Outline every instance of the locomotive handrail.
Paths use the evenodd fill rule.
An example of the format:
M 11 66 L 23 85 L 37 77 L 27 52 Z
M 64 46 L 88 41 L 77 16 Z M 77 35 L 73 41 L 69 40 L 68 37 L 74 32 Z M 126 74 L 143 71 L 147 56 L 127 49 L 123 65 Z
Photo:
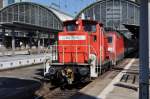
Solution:
M 94 47 L 92 45 L 91 47 L 93 48 L 96 55 L 96 60 L 97 58 L 96 63 L 96 69 L 98 72 L 98 55 Z
M 86 47 L 86 46 L 91 48 L 88 48 L 89 51 L 88 52 L 88 56 L 90 56 L 90 50 L 93 50 L 95 55 L 96 54 L 96 59 L 98 54 L 97 53 L 94 47 L 90 45 L 90 46 L 89 45 L 50 45 L 50 49 L 51 51 L 50 51 L 52 55 L 52 61 L 54 58 L 53 58 L 53 50 L 55 50 L 54 52 L 55 52 L 55 56 L 54 56 L 56 61 L 56 58 L 58 58 L 58 51 L 55 51 L 58 50 L 57 48 L 60 46 L 60 47 L 62 47 L 62 53 L 63 53 L 63 64 L 64 64 L 64 59 L 65 59 L 65 51 L 64 51 L 64 48 L 65 46 L 75 46 L 75 52 L 76 54 L 75 55 L 76 55 L 76 62 L 78 62 L 78 48 L 79 46 L 85 46 Z M 96 61 L 97 63 L 96 64 L 98 66 L 98 62 Z M 52 48 L 55 47 L 55 49 Z M 57 60 L 58 60 L 58 59 Z

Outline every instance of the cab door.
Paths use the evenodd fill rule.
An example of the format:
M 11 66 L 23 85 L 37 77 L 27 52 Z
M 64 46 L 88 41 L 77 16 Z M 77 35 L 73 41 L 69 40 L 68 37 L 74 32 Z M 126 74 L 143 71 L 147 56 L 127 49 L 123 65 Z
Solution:
M 89 49 L 91 49 L 91 53 L 96 55 L 97 57 L 98 52 L 97 54 L 98 44 L 98 32 L 99 32 L 97 28 L 97 24 L 95 23 L 85 22 L 84 27 L 84 31 L 88 33 L 89 38 L 88 39 L 88 45 L 89 43 L 91 48 Z
M 98 46 L 98 41 L 96 33 L 92 33 L 91 35 L 90 33 L 90 43 L 91 49 L 91 53 L 95 54 L 97 57 L 98 52 L 97 54 L 98 50 L 97 52 Z

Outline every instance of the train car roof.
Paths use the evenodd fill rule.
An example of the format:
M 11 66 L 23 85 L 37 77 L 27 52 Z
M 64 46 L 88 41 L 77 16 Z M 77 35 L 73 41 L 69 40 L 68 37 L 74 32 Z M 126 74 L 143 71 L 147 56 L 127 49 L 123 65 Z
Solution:
M 119 31 L 115 30 L 110 30 L 105 32 L 106 35 L 110 33 L 114 33 L 118 34 L 116 35 L 120 37 L 121 36 L 125 38 L 127 37 L 125 36 L 124 35 L 124 34 Z

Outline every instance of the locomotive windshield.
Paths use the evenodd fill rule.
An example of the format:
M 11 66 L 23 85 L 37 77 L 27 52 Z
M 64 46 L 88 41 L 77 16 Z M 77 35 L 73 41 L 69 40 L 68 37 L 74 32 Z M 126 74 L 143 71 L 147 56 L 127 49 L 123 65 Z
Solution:
M 67 24 L 66 27 L 67 31 L 76 31 L 77 27 L 77 25 L 75 24 Z
M 68 22 L 65 22 L 64 25 L 65 26 L 67 31 L 76 31 L 77 29 L 77 24 L 75 22 L 77 21 L 72 21 Z

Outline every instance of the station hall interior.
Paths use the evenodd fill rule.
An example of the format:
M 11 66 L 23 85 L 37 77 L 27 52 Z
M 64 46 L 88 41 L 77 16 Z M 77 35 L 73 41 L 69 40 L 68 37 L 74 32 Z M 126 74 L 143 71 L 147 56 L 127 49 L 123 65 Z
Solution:
M 98 63 L 95 57 L 91 55 L 90 51 L 87 51 L 89 59 L 88 61 L 83 60 L 87 66 L 93 66 L 92 62 L 95 58 L 95 68 L 80 68 L 77 72 L 82 74 L 79 70 L 83 71 L 83 75 L 88 71 L 90 72 L 88 76 L 89 76 L 91 72 L 97 73 L 98 77 L 86 87 L 85 85 L 83 89 L 70 91 L 70 88 L 67 93 L 72 94 L 77 91 L 77 97 L 71 98 L 72 99 L 81 99 L 85 96 L 87 96 L 83 98 L 96 99 L 102 97 L 105 99 L 135 99 L 145 97 L 149 95 L 148 89 L 149 85 L 148 83 L 149 79 L 149 56 L 148 47 L 148 28 L 148 18 L 147 7 L 144 3 L 139 0 L 93 0 L 93 3 L 87 5 L 81 9 L 77 12 L 74 12 L 75 15 L 69 13 L 64 11 L 60 8 L 61 0 L 57 0 L 59 4 L 53 4 L 58 7 L 44 5 L 39 3 L 32 2 L 32 0 L 0 0 L 0 88 L 4 84 L 9 90 L 12 86 L 7 87 L 7 84 L 12 83 L 17 86 L 13 87 L 18 90 L 16 87 L 20 86 L 23 82 L 16 83 L 15 81 L 23 80 L 28 79 L 26 80 L 36 81 L 32 83 L 35 83 L 38 79 L 37 87 L 41 86 L 40 84 L 44 82 L 46 74 L 57 74 L 57 67 L 62 66 L 67 67 L 72 66 L 74 71 L 74 67 L 78 65 L 78 60 L 82 60 L 81 53 L 77 53 L 82 47 L 78 48 L 78 46 L 71 48 L 72 44 L 66 49 L 63 45 L 62 49 L 58 47 L 59 37 L 63 31 L 65 31 L 64 22 L 69 22 L 69 20 L 74 20 L 75 24 L 80 25 L 78 20 L 93 20 L 100 23 L 98 26 L 102 26 L 102 32 L 107 33 L 111 31 L 118 33 L 117 38 L 122 37 L 124 41 L 124 49 L 122 57 L 118 55 L 121 60 L 115 58 L 116 64 L 113 59 L 112 49 L 110 49 L 109 42 L 98 40 L 102 43 L 107 43 L 109 44 L 104 45 L 107 49 L 104 48 L 104 53 L 110 52 L 110 56 L 106 57 L 106 64 L 110 66 L 116 66 L 108 69 L 111 70 L 107 72 L 108 68 L 101 64 L 101 56 L 104 56 L 103 51 L 101 55 L 101 46 L 98 50 L 100 53 Z M 48 84 L 43 86 L 48 88 L 40 93 L 38 93 L 39 97 L 33 99 L 41 99 L 41 93 L 45 95 L 44 91 L 51 91 Z M 62 68 L 67 71 L 65 78 L 70 77 L 69 72 L 73 73 L 70 68 Z M 74 48 L 76 51 L 76 53 L 67 53 L 65 58 L 65 50 L 69 48 L 69 51 Z M 64 63 L 64 59 L 74 61 L 70 64 Z M 130 50 L 134 51 L 131 56 L 127 57 L 126 56 Z M 84 39 L 84 37 L 73 37 L 72 40 Z M 73 77 L 67 81 L 72 83 L 75 76 L 71 76 Z M 51 92 L 46 96 L 56 96 Z M 61 39 L 68 40 L 67 36 Z M 21 94 L 19 94 L 18 98 L 24 96 Z M 120 42 L 118 42 L 113 46 L 119 45 Z M 117 57 L 117 52 L 113 51 L 115 52 L 114 56 Z M 65 92 L 64 90 L 66 97 L 70 97 Z M 59 73 L 65 74 L 63 70 Z M 91 51 L 90 46 L 86 47 Z M 1 83 L 2 82 L 8 81 L 8 83 Z M 55 64 L 56 61 L 57 66 L 53 67 Z M 66 79 L 62 77 L 65 83 Z M 86 31 L 88 35 L 91 33 Z M 59 83 L 59 81 L 55 81 L 55 83 Z M 143 15 L 144 19 L 140 17 Z M 83 65 L 84 64 L 80 64 L 79 67 Z M 7 97 L 7 90 L 5 91 Z M 87 0 L 81 0 L 82 2 Z M 54 89 L 54 94 L 55 94 L 55 87 Z M 93 59 L 90 60 L 91 56 Z M 43 98 L 45 99 L 50 99 L 49 98 Z M 62 89 L 65 88 L 61 86 Z M 143 98 L 144 99 L 149 99 L 148 98 Z M 104 35 L 100 35 L 101 37 Z M 127 41 L 131 43 L 125 42 Z M 131 49 L 129 48 L 134 47 Z M 104 68 L 103 70 L 102 65 Z M 105 59 L 104 62 L 105 65 Z
M 113 29 L 119 31 L 128 38 L 136 40 L 138 39 L 138 33 L 134 32 L 138 32 L 139 20 L 139 6 L 138 1 L 122 0 L 98 0 L 94 3 L 89 5 L 79 12 L 76 16 L 72 16 L 65 12 L 64 12 L 57 8 L 52 7 L 48 7 L 35 3 L 34 3 L 29 0 L 18 1 L 16 0 L 1 0 L 0 21 L 0 44 L 2 52 L 5 48 L 6 51 L 13 51 L 17 50 L 18 51 L 23 50 L 34 49 L 38 48 L 39 50 L 38 51 L 45 49 L 50 45 L 57 44 L 57 36 L 58 32 L 62 31 L 62 29 L 63 21 L 68 20 L 81 18 L 82 19 L 90 19 L 98 21 L 104 24 L 104 28 L 105 27 L 109 29 Z M 129 28 L 134 26 L 134 30 Z

